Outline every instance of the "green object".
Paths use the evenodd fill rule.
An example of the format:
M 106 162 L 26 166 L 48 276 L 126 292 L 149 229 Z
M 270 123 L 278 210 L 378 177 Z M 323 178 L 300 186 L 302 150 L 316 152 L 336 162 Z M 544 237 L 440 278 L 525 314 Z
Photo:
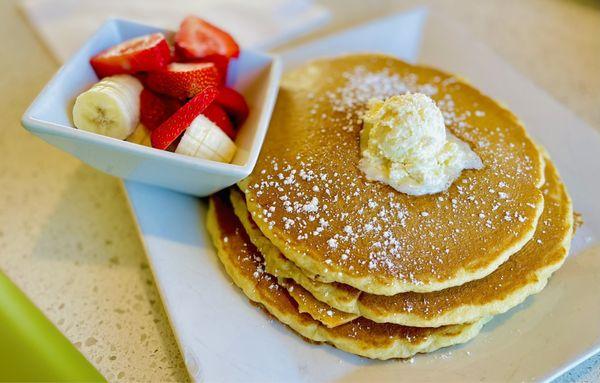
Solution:
M 60 332 L 5 275 L 0 272 L 0 381 L 54 381 L 105 382 L 104 378 L 87 360 Z

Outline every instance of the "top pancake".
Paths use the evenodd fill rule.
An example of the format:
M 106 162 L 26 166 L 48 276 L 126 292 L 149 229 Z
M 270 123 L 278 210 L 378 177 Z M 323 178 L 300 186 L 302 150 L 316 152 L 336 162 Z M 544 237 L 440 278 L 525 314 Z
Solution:
M 254 171 L 238 185 L 245 193 L 248 208 L 261 231 L 293 262 L 322 281 L 344 283 L 373 294 L 390 295 L 408 291 L 423 292 L 440 290 L 486 276 L 522 247 L 532 236 L 543 208 L 543 197 L 540 188 L 544 181 L 543 158 L 513 114 L 469 85 L 452 76 L 430 68 L 413 66 L 391 57 L 365 54 L 315 61 L 284 76 L 269 131 Z M 448 130 L 470 145 L 483 161 L 484 169 L 464 171 L 461 176 L 446 192 L 418 197 L 400 193 L 385 184 L 366 180 L 357 166 L 360 156 L 359 145 L 360 115 L 371 97 L 383 98 L 408 91 L 428 93 L 443 111 Z

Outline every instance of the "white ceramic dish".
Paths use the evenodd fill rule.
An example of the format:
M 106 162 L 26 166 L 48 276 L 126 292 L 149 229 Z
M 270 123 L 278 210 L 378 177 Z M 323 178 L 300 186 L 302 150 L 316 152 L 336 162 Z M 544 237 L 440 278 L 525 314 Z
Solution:
M 577 232 L 571 254 L 564 267 L 553 276 L 545 290 L 509 312 L 493 319 L 475 339 L 466 344 L 415 357 L 410 361 L 373 361 L 351 355 L 326 345 L 310 345 L 249 303 L 237 287 L 233 286 L 220 266 L 204 226 L 206 204 L 204 200 L 130 182 L 125 185 L 161 295 L 190 374 L 195 380 L 211 382 L 271 382 L 392 381 L 499 382 L 548 381 L 600 349 L 600 299 L 596 296 L 600 282 L 600 203 L 600 179 L 596 175 L 600 174 L 600 135 L 518 73 L 487 48 L 478 43 L 450 21 L 422 10 L 393 16 L 296 49 L 282 56 L 285 66 L 293 66 L 315 57 L 351 51 L 383 51 L 411 61 L 423 62 L 461 74 L 488 93 L 509 105 L 524 121 L 535 138 L 547 147 L 561 172 L 575 202 L 575 209 L 583 214 L 586 223 Z
M 98 79 L 88 62 L 90 57 L 104 49 L 130 38 L 158 31 L 167 32 L 160 29 L 133 22 L 115 19 L 106 22 L 56 74 L 39 95 L 21 119 L 24 127 L 51 144 L 74 155 L 95 168 L 125 179 L 138 181 L 198 196 L 205 196 L 233 184 L 250 173 L 255 163 L 266 132 L 276 97 L 281 73 L 281 65 L 278 57 L 250 50 L 242 50 L 239 58 L 233 62 L 229 71 L 228 84 L 242 93 L 249 104 L 251 112 L 236 138 L 238 150 L 231 164 L 220 163 L 181 155 L 147 147 L 80 130 L 74 128 L 71 119 L 71 110 L 75 97 Z

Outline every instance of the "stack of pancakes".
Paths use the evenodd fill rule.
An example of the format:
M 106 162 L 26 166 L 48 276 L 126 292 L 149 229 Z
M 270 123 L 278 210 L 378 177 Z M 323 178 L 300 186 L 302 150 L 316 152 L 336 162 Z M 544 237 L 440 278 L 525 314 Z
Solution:
M 430 68 L 411 65 L 389 56 L 365 54 L 313 61 L 285 75 L 268 134 L 254 172 L 235 187 L 211 197 L 207 225 L 227 274 L 251 300 L 260 304 L 275 317 L 309 340 L 329 343 L 348 352 L 377 359 L 402 358 L 471 340 L 492 316 L 507 311 L 543 289 L 550 275 L 561 266 L 567 255 L 573 231 L 573 212 L 570 198 L 547 154 L 534 144 L 517 118 L 509 111 L 459 78 Z M 362 123 L 360 117 L 372 97 L 381 99 L 406 92 L 422 92 L 434 99 L 444 116 L 447 129 L 471 146 L 483 161 L 484 169 L 464 171 L 447 191 L 433 195 L 413 196 L 398 192 L 384 183 L 368 181 L 357 167 L 360 158 L 359 135 Z

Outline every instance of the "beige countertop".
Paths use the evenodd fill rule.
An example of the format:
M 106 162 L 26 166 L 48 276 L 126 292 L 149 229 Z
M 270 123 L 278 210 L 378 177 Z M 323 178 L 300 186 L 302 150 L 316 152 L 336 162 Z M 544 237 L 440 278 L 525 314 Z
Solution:
M 187 375 L 161 303 L 139 239 L 118 180 L 93 169 L 74 158 L 51 147 L 22 129 L 19 120 L 25 109 L 58 67 L 17 8 L 17 0 L 0 1 L 0 35 L 7 36 L 0 46 L 0 115 L 3 122 L 0 136 L 0 267 L 110 381 L 149 381 L 186 380 Z M 596 1 L 577 1 L 459 0 L 461 1 L 426 1 L 439 12 L 460 22 L 475 36 L 489 45 L 509 62 L 594 127 L 600 130 L 600 3 Z M 333 21 L 316 36 L 420 3 L 416 1 L 341 1 L 324 1 L 333 11 Z M 600 364 L 597 357 L 564 379 L 600 380 Z

